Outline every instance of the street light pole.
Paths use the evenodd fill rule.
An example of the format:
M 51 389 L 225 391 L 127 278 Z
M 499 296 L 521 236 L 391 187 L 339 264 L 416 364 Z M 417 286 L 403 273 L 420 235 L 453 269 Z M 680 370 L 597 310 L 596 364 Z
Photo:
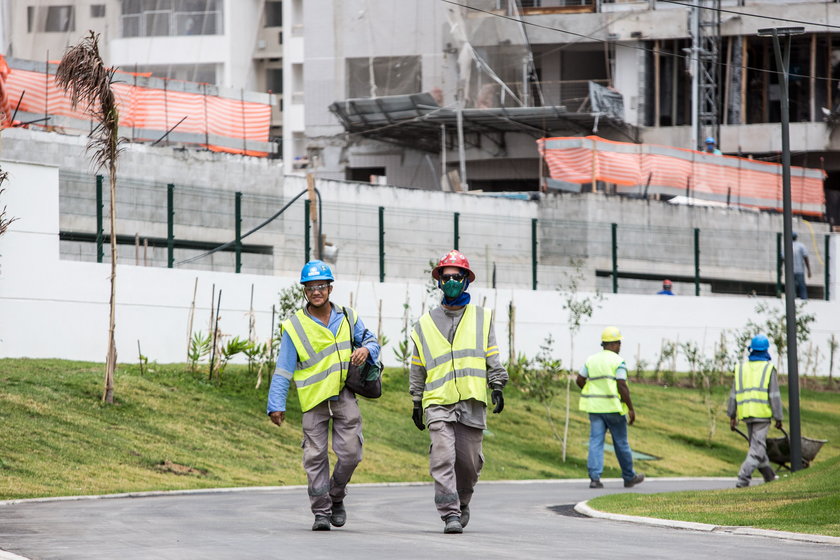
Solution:
M 792 471 L 800 470 L 802 466 L 798 367 L 798 359 L 796 339 L 796 313 L 793 268 L 792 219 L 791 184 L 790 179 L 789 110 L 788 81 L 789 64 L 792 36 L 805 33 L 803 27 L 762 28 L 758 32 L 759 36 L 772 37 L 780 88 L 782 137 L 783 208 L 784 263 L 785 275 L 786 331 L 788 360 L 790 458 Z M 779 36 L 786 37 L 784 57 L 781 50 Z

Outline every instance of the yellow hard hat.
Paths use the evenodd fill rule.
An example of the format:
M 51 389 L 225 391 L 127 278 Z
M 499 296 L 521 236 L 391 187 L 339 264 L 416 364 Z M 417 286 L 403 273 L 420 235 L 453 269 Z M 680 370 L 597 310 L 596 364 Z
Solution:
M 614 342 L 622 340 L 622 336 L 618 328 L 614 326 L 607 326 L 602 332 L 601 338 L 602 342 Z

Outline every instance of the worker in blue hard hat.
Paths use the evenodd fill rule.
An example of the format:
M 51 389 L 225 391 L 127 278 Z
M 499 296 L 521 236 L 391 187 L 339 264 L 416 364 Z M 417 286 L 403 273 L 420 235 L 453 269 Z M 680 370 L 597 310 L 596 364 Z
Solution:
M 355 311 L 348 307 L 339 307 L 329 301 L 334 277 L 329 265 L 319 260 L 307 262 L 301 271 L 300 281 L 307 304 L 282 323 L 282 335 L 276 367 L 269 391 L 267 410 L 270 420 L 280 427 L 285 420 L 286 400 L 291 381 L 295 383 L 302 412 L 303 448 L 303 463 L 308 479 L 308 493 L 315 518 L 312 531 L 330 530 L 331 526 L 342 527 L 346 521 L 345 497 L 347 484 L 362 458 L 362 419 L 355 394 L 344 385 L 349 364 L 360 366 L 366 361 L 376 365 L 380 351 L 377 337 L 367 329 Z M 330 432 L 337 461 L 331 477 L 329 470 L 328 443 Z
M 757 468 L 767 483 L 775 479 L 776 475 L 769 463 L 766 447 L 766 438 L 772 419 L 777 429 L 782 429 L 783 410 L 776 369 L 771 363 L 768 338 L 761 333 L 752 338 L 749 348 L 750 352 L 749 358 L 737 366 L 734 373 L 734 380 L 728 403 L 727 413 L 730 418 L 730 427 L 734 431 L 740 419 L 745 421 L 748 428 L 749 451 L 740 468 L 736 488 L 749 487 L 753 471 Z
M 714 137 L 710 136 L 705 139 L 705 152 L 710 153 L 717 155 L 722 155 L 722 152 L 716 146 L 716 141 Z

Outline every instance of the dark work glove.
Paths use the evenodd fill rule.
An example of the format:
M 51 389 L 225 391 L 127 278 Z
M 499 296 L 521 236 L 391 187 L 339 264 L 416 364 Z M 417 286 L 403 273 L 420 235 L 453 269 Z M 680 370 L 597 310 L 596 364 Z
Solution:
M 491 400 L 495 407 L 493 410 L 493 413 L 501 413 L 504 408 L 504 402 L 503 391 L 500 389 L 493 389 L 491 393 Z
M 423 422 L 423 418 L 422 401 L 414 401 L 414 405 L 412 415 L 412 419 L 416 427 L 421 431 L 425 429 L 425 426 Z

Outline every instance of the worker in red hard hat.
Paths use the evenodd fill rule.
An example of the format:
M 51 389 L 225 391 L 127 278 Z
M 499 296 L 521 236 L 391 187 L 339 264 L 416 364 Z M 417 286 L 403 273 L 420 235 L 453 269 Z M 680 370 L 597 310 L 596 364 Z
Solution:
M 672 282 L 668 279 L 663 280 L 662 289 L 656 295 L 672 295 L 670 296 L 676 295 L 672 291 Z
M 476 278 L 467 258 L 457 250 L 452 250 L 439 259 L 431 274 L 443 294 L 441 305 L 424 314 L 414 326 L 411 336 L 413 344 L 409 386 L 413 401 L 413 422 L 421 431 L 428 425 L 431 442 L 429 458 L 431 475 L 434 481 L 436 507 L 445 524 L 444 533 L 462 533 L 470 518 L 469 504 L 483 464 L 482 447 L 483 431 L 486 427 L 486 408 L 489 400 L 494 406 L 493 413 L 501 413 L 504 407 L 503 389 L 509 377 L 501 362 L 494 330 L 492 310 L 470 304 L 469 286 Z

